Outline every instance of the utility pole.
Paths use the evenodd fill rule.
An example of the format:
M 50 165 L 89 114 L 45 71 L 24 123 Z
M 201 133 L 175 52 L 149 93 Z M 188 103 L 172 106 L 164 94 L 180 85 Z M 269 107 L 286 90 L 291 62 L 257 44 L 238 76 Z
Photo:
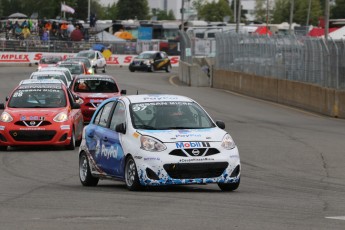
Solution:
M 181 30 L 184 31 L 184 0 L 182 0 L 181 15 Z
M 329 9 L 330 11 L 329 4 L 329 0 L 326 0 L 325 3 L 325 38 L 326 42 L 328 41 L 329 27 Z
M 266 5 L 266 34 L 268 34 L 268 31 L 269 27 L 268 29 L 269 19 L 269 0 L 267 0 Z
M 294 4 L 294 0 L 291 0 L 290 10 L 290 14 L 289 27 L 289 34 L 292 35 L 292 28 L 293 18 Z
M 237 16 L 236 18 L 237 13 L 237 9 L 236 4 L 237 0 L 233 0 L 234 2 L 234 12 L 233 10 L 234 14 L 234 23 L 238 22 L 237 21 Z
M 236 30 L 237 34 L 239 31 L 239 26 L 241 19 L 241 0 L 238 0 L 238 10 L 237 17 Z M 236 3 L 236 0 L 235 1 Z
M 88 0 L 88 16 L 87 20 L 90 20 L 90 12 L 91 4 L 91 0 Z
M 308 9 L 307 16 L 306 27 L 309 27 L 310 14 L 311 10 L 311 1 L 313 0 L 309 0 Z

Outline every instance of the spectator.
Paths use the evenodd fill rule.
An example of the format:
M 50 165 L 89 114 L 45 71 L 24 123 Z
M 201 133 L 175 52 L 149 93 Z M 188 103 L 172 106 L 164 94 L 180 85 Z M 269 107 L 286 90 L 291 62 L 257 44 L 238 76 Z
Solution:
M 24 26 L 24 29 L 23 27 L 21 34 L 22 32 L 23 39 L 27 39 L 30 35 L 31 33 L 28 27 L 29 26 Z
M 81 41 L 83 39 L 83 35 L 78 25 L 77 25 L 75 29 L 74 29 L 70 35 L 71 41 Z
M 42 43 L 44 44 L 48 42 L 49 38 L 49 31 L 45 28 L 43 28 L 42 38 L 40 39 L 42 39 Z
M 96 22 L 97 18 L 96 20 L 96 16 L 93 12 L 90 16 L 90 20 L 89 18 L 90 23 L 90 27 L 95 27 Z
M 28 24 L 27 20 L 24 20 L 21 25 L 21 26 L 23 29 L 26 25 L 28 28 Z

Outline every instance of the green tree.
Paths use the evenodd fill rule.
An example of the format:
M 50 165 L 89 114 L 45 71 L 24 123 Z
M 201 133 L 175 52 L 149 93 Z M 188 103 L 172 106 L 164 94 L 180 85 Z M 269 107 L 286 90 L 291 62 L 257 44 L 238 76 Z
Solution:
M 148 19 L 149 17 L 149 8 L 147 0 L 130 0 L 132 1 L 126 0 L 119 0 L 116 6 L 118 10 L 118 14 L 117 16 L 119 20 L 136 19 L 141 20 Z
M 283 22 L 289 22 L 290 12 L 290 0 L 276 0 L 276 2 L 273 11 L 272 19 L 272 23 L 279 24 Z
M 201 18 L 207 21 L 223 21 L 223 18 L 226 16 L 232 16 L 232 12 L 229 5 L 226 0 L 219 0 L 217 3 L 214 1 L 210 3 L 207 3 L 201 7 L 199 14 L 200 18 Z
M 155 8 L 152 9 L 152 14 L 153 16 L 157 16 L 157 20 L 175 20 L 175 17 L 173 12 L 171 9 L 168 13 L 164 10 L 162 10 Z
M 266 6 L 266 0 L 256 0 L 255 5 L 255 20 L 263 23 L 266 22 L 267 11 Z
M 308 12 L 309 0 L 298 0 L 300 1 L 296 1 L 295 0 L 296 4 L 294 15 L 294 19 L 293 21 L 297 23 L 302 25 L 306 25 L 307 16 Z M 309 18 L 309 25 L 317 25 L 319 17 L 322 16 L 322 11 L 319 0 L 312 0 L 311 3 L 311 8 Z
M 116 20 L 117 16 L 117 10 L 116 3 L 111 4 L 113 5 L 107 5 L 109 6 L 105 7 L 104 12 L 105 10 L 104 14 L 104 18 L 102 19 L 109 19 Z
M 344 18 L 345 16 L 344 14 L 345 10 L 345 0 L 336 0 L 335 3 L 336 4 L 333 8 L 332 6 L 331 13 L 331 18 L 336 19 Z

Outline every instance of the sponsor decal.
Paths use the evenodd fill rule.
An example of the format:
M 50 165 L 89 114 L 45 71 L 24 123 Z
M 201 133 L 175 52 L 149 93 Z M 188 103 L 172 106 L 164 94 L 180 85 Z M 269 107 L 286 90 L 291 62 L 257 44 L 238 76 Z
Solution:
M 140 156 L 134 156 L 135 159 L 142 159 L 142 157 Z
M 146 161 L 154 160 L 158 160 L 159 162 L 160 158 L 158 157 L 148 157 L 143 159 Z
M 116 159 L 118 155 L 118 146 L 114 147 L 113 145 L 109 148 L 105 148 L 107 147 L 103 144 L 101 148 L 101 152 L 99 146 L 99 142 L 97 142 L 96 151 L 96 157 L 100 155 L 100 157 L 105 157 L 107 159 L 112 158 Z
M 41 116 L 21 116 L 20 119 L 21 121 L 26 120 L 37 120 L 41 121 L 45 120 L 45 117 Z
M 1 131 L 5 130 L 5 126 L 0 126 L 0 130 L 3 130 Z
M 182 163 L 196 162 L 205 161 L 214 161 L 214 158 L 204 157 L 202 158 L 198 158 L 184 159 L 180 159 L 179 162 Z
M 92 78 L 82 78 L 77 80 L 78 84 L 79 83 L 87 81 L 101 81 L 114 82 L 114 80 L 110 78 L 100 78 L 94 77 Z
M 208 142 L 176 142 L 175 145 L 176 143 L 176 148 L 194 148 L 203 147 L 207 148 L 205 147 L 210 147 L 210 143 Z
M 191 134 L 177 134 L 176 137 L 179 138 L 195 137 L 201 137 L 201 134 L 193 133 L 189 133 Z
M 103 99 L 92 99 L 91 98 L 90 103 L 100 103 L 104 101 Z
M 61 130 L 70 130 L 70 125 L 62 125 L 60 126 Z
M 47 130 L 44 128 L 40 128 L 36 127 L 38 128 L 20 128 L 20 130 Z

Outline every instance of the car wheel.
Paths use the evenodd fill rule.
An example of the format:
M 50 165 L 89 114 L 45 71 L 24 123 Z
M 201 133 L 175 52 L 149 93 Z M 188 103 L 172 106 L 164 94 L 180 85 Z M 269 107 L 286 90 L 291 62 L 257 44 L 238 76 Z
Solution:
M 0 146 L 0 151 L 7 151 L 7 146 Z
M 166 65 L 166 72 L 170 72 L 172 67 L 170 66 L 172 65 L 168 65 L 167 67 Z
M 76 143 L 75 132 L 73 129 L 70 142 L 66 147 L 67 150 L 74 150 L 76 146 Z
M 99 180 L 99 178 L 93 177 L 91 173 L 88 159 L 85 153 L 83 151 L 80 155 L 79 160 L 79 174 L 80 182 L 85 186 L 95 186 L 98 184 Z
M 105 65 L 102 71 L 103 73 L 107 73 L 106 72 Z
M 135 162 L 133 158 L 131 157 L 129 157 L 126 162 L 125 167 L 125 180 L 128 190 L 132 191 L 136 191 L 141 189 L 141 186 L 139 180 Z
M 94 71 L 95 75 L 97 72 L 97 68 L 95 66 Z
M 223 191 L 233 191 L 237 189 L 239 187 L 240 183 L 240 178 L 239 181 L 236 183 L 218 183 L 219 188 Z
M 129 71 L 131 72 L 135 72 L 134 68 L 129 67 Z

